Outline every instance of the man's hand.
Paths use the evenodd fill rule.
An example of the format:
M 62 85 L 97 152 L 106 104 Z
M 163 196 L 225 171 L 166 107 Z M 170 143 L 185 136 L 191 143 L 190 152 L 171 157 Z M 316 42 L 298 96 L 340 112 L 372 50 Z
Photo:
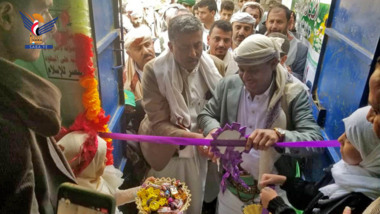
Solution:
M 209 146 L 199 146 L 197 147 L 199 152 L 199 153 L 206 157 L 210 158 L 214 163 L 215 163 L 217 159 L 211 151 L 211 147 Z M 213 139 L 212 135 L 211 134 L 215 132 L 218 129 L 214 129 L 209 132 L 209 134 L 204 138 L 207 139 Z
M 276 191 L 270 188 L 270 187 L 266 187 L 262 189 L 260 195 L 261 202 L 264 208 L 268 208 L 268 205 L 270 201 L 276 197 L 277 197 L 277 195 Z
M 277 134 L 274 130 L 270 129 L 256 129 L 256 130 L 252 132 L 252 133 L 248 138 L 246 145 L 246 150 L 248 151 L 252 148 L 254 148 L 256 150 L 265 150 L 272 146 L 279 141 L 279 138 Z
M 271 174 L 263 174 L 261 180 L 259 184 L 261 187 L 265 187 L 269 185 L 283 185 L 285 183 L 286 179 L 286 177 L 281 175 Z

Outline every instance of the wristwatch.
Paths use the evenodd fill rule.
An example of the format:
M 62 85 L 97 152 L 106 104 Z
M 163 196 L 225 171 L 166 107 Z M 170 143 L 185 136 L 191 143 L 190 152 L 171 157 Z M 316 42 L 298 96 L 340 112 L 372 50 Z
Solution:
M 279 142 L 282 142 L 285 138 L 285 130 L 280 128 L 277 128 L 277 127 L 273 129 L 276 133 L 279 138 Z

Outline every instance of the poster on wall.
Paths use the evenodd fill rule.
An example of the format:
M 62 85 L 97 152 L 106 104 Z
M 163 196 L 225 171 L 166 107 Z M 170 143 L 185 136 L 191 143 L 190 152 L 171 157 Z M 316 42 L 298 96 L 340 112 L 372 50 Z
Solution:
M 293 10 L 297 13 L 297 21 L 296 28 L 300 38 L 302 42 L 308 46 L 308 54 L 305 68 L 304 81 L 311 89 L 315 79 L 316 70 L 321 50 L 326 27 L 325 24 L 328 17 L 331 3 L 331 0 L 293 0 L 292 5 Z
M 78 71 L 75 61 L 75 49 L 70 29 L 70 19 L 67 10 L 69 7 L 68 3 L 64 1 L 56 1 L 53 8 L 50 10 L 53 17 L 57 17 L 58 19 L 56 26 L 57 26 L 57 30 L 54 34 L 52 39 L 48 40 L 49 44 L 53 45 L 52 49 L 45 50 L 41 53 L 44 59 L 47 75 L 49 79 L 53 79 L 70 80 L 78 81 L 82 73 Z

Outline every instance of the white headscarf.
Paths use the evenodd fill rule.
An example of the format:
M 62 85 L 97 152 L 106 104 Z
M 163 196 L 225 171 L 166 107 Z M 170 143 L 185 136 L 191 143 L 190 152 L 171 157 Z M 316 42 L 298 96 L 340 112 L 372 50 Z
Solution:
M 129 32 L 128 33 L 126 37 L 125 44 L 124 42 L 125 49 L 128 49 L 131 45 L 134 42 L 138 39 L 141 39 L 142 37 L 142 41 L 138 44 L 141 44 L 151 40 L 151 34 L 150 30 L 147 26 L 143 25 L 141 26 L 133 29 Z
M 78 174 L 76 179 L 79 185 L 108 194 L 113 195 L 117 189 L 122 183 L 124 179 L 121 179 L 122 173 L 116 169 L 112 166 L 107 166 L 102 176 L 98 177 L 97 172 L 102 168 L 105 161 L 107 149 L 107 142 L 98 136 L 97 135 L 98 146 L 97 151 L 94 157 L 87 167 L 80 173 Z M 66 135 L 57 143 L 62 149 L 63 154 L 70 164 L 71 168 L 75 168 L 81 161 L 78 159 L 70 163 L 70 161 L 80 153 L 83 148 L 82 146 L 84 142 L 85 142 L 89 135 L 85 132 L 81 131 L 74 131 Z
M 380 196 L 380 139 L 375 134 L 371 123 L 366 120 L 366 116 L 370 108 L 369 106 L 367 107 L 361 108 L 356 111 L 347 118 L 344 119 L 346 136 L 351 143 L 359 152 L 362 158 L 362 162 L 357 165 L 349 165 L 342 160 L 335 164 L 332 169 L 332 173 L 335 183 L 324 187 L 319 190 L 324 194 L 332 198 L 341 196 L 351 192 L 361 192 L 370 198 L 374 199 Z
M 81 152 L 83 148 L 83 144 L 86 140 L 88 138 L 88 134 L 86 132 L 78 131 L 74 131 L 64 136 L 57 144 L 61 146 L 63 153 L 70 164 L 71 167 L 74 168 L 80 163 L 80 158 L 72 162 L 71 161 L 75 157 Z M 106 156 L 107 146 L 106 141 L 99 137 L 97 137 L 98 143 L 98 147 L 94 157 L 87 167 L 77 176 L 88 179 L 96 179 L 96 173 L 103 165 L 105 161 Z
M 240 45 L 234 50 L 233 55 L 235 61 L 240 65 L 256 65 L 261 64 L 267 62 L 274 58 L 280 59 L 281 46 L 284 41 L 284 39 L 276 37 L 269 37 L 259 34 L 254 34 L 244 39 Z
M 231 24 L 235 22 L 245 23 L 248 24 L 252 24 L 254 28 L 256 21 L 256 19 L 252 17 L 249 13 L 243 12 L 238 12 L 234 14 L 233 14 L 230 21 L 231 23 Z

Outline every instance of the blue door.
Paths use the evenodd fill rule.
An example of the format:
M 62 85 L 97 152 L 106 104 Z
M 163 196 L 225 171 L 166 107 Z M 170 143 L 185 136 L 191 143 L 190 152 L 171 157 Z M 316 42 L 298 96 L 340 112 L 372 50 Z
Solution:
M 348 116 L 358 108 L 367 105 L 368 93 L 368 88 L 367 83 L 374 66 L 374 57 L 378 55 L 379 47 L 380 25 L 380 0 L 338 0 L 332 2 L 328 21 L 326 25 L 325 38 L 317 70 L 316 82 L 314 84 L 314 100 L 319 106 L 315 112 L 324 130 L 326 138 L 333 139 L 337 139 L 344 131 L 344 126 L 342 119 Z M 335 162 L 340 158 L 339 149 L 330 149 L 330 154 Z
M 122 132 L 123 123 L 122 119 L 123 111 L 124 111 L 122 87 L 122 74 L 123 52 L 121 46 L 122 42 L 119 36 L 120 29 L 119 26 L 119 11 L 118 6 L 120 2 L 116 0 L 89 0 L 93 34 L 96 46 L 95 48 L 99 85 L 99 90 L 102 106 L 106 113 L 106 115 L 110 115 L 109 127 L 110 131 L 119 133 Z M 121 142 L 113 139 L 114 152 L 113 150 L 115 167 L 120 167 L 123 159 Z

